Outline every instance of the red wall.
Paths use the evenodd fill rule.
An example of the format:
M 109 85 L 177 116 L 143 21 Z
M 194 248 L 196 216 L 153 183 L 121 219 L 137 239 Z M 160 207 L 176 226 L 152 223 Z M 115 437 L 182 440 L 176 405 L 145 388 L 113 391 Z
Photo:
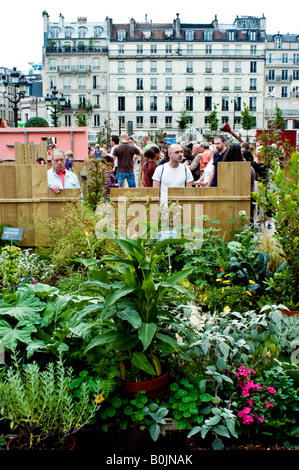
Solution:
M 15 159 L 14 144 L 16 142 L 20 142 L 24 143 L 28 142 L 32 142 L 38 146 L 43 138 L 56 138 L 56 147 L 65 151 L 72 150 L 74 155 L 74 159 L 83 159 L 88 160 L 88 131 L 86 127 L 60 127 L 56 128 L 52 127 L 46 127 L 42 128 L 0 128 L 0 160 Z

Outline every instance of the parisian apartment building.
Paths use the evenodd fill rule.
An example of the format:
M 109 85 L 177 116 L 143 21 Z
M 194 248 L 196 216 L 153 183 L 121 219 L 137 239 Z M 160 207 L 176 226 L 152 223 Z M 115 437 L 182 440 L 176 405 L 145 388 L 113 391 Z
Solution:
M 132 18 L 128 23 L 116 24 L 108 17 L 102 22 L 88 21 L 86 17 L 79 17 L 75 22 L 67 22 L 61 13 L 57 22 L 51 22 L 48 13 L 43 11 L 43 48 L 42 71 L 43 97 L 50 96 L 54 89 L 64 96 L 65 100 L 60 118 L 62 126 L 75 126 L 80 112 L 88 119 L 89 137 L 92 141 L 99 131 L 115 133 L 126 130 L 138 137 L 156 131 L 163 131 L 170 140 L 181 136 L 177 123 L 183 111 L 187 112 L 189 123 L 189 132 L 196 140 L 209 130 L 209 114 L 216 108 L 220 127 L 228 123 L 234 132 L 241 134 L 241 112 L 246 106 L 254 117 L 256 129 L 266 128 L 268 118 L 274 116 L 276 103 L 288 120 L 288 129 L 298 127 L 299 110 L 299 34 L 267 34 L 265 17 L 243 16 L 235 18 L 231 24 L 220 24 L 216 16 L 209 24 L 183 23 L 178 13 L 171 23 L 154 23 L 145 16 L 144 22 L 137 22 Z

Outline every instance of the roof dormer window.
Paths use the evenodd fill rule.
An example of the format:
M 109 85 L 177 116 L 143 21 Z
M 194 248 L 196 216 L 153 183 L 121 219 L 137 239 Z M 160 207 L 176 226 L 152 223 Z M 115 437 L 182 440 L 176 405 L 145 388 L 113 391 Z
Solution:
M 188 41 L 193 41 L 194 39 L 194 30 L 188 29 L 187 29 L 185 33 L 185 40 Z

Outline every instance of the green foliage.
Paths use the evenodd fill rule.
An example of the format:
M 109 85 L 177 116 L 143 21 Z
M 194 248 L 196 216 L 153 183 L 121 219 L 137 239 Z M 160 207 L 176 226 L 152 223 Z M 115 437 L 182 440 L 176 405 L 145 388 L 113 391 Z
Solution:
M 87 288 L 93 288 L 102 293 L 104 301 L 97 332 L 88 346 L 87 351 L 96 346 L 103 345 L 118 352 L 123 372 L 122 378 L 125 378 L 124 367 L 126 362 L 126 372 L 130 374 L 133 380 L 142 380 L 141 376 L 146 378 L 161 374 L 160 356 L 167 355 L 180 349 L 175 336 L 175 330 L 170 327 L 172 323 L 178 328 L 183 327 L 179 319 L 173 317 L 168 310 L 167 303 L 172 302 L 180 296 L 192 298 L 191 292 L 177 284 L 192 272 L 192 268 L 170 276 L 164 281 L 154 279 L 154 266 L 161 257 L 160 252 L 161 248 L 167 244 L 174 244 L 186 242 L 185 238 L 178 240 L 172 239 L 158 242 L 148 254 L 145 247 L 145 238 L 131 238 L 124 234 L 112 231 L 110 235 L 121 251 L 114 250 L 115 256 L 102 258 L 101 263 L 105 264 L 109 270 L 106 275 L 106 281 L 88 281 L 83 286 Z M 112 277 L 112 283 L 107 283 L 108 277 Z M 101 234 L 106 237 L 107 233 Z
M 248 131 L 249 130 L 253 128 L 255 124 L 255 120 L 253 115 L 250 112 L 248 107 L 244 102 L 244 109 L 245 110 L 241 111 L 241 125 L 243 129 Z
M 29 119 L 28 120 L 25 124 L 25 127 L 49 127 L 49 125 L 47 121 L 43 118 L 37 116 Z
M 275 110 L 275 114 L 273 122 L 271 123 L 273 127 L 277 128 L 275 129 L 285 130 L 286 128 L 286 122 L 284 121 L 284 117 L 282 112 L 277 103 L 276 102 Z
M 40 253 L 48 254 L 49 262 L 55 266 L 57 272 L 61 273 L 70 271 L 72 264 L 71 260 L 77 257 L 81 257 L 90 258 L 90 250 L 92 245 L 96 240 L 95 231 L 95 227 L 99 219 L 92 210 L 79 202 L 67 204 L 62 213 L 61 217 L 57 219 L 39 219 L 40 233 L 46 236 L 45 242 L 46 250 L 40 249 Z
M 291 157 L 290 161 L 286 163 L 285 167 L 281 168 L 279 162 L 273 162 L 271 176 L 272 186 L 271 190 L 266 184 L 259 183 L 259 194 L 254 193 L 254 197 L 262 209 L 267 210 L 270 206 L 274 213 L 273 217 L 275 221 L 276 232 L 273 236 L 278 239 L 284 253 L 287 265 L 290 269 L 290 290 L 294 291 L 295 302 L 299 302 L 299 219 L 299 156 L 298 152 L 294 152 Z
M 0 387 L 1 419 L 10 421 L 11 430 L 18 434 L 21 442 L 31 449 L 46 449 L 48 439 L 55 443 L 63 442 L 70 434 L 74 434 L 91 421 L 99 407 L 98 403 L 92 399 L 93 394 L 86 383 L 82 383 L 80 395 L 75 396 L 71 390 L 71 385 L 74 379 L 73 370 L 65 367 L 61 358 L 56 362 L 47 364 L 43 371 L 36 362 L 28 364 L 24 368 L 16 359 L 12 366 L 7 367 L 1 378 Z M 97 395 L 101 391 L 100 382 L 94 387 Z
M 185 109 L 181 111 L 181 112 L 178 120 L 176 121 L 178 125 L 178 129 L 182 130 L 182 131 L 187 129 L 187 128 L 190 124 L 190 119 L 188 111 Z
M 21 248 L 14 246 L 7 246 L 2 248 L 0 256 L 0 275 L 2 278 L 2 283 L 5 287 L 9 287 L 13 290 L 18 283 L 19 279 L 19 262 L 21 255 Z
M 106 165 L 104 161 L 99 158 L 95 158 L 93 155 L 89 157 L 88 182 L 88 194 L 86 200 L 87 203 L 92 210 L 95 211 L 99 204 L 99 203 L 103 201 L 103 194 L 106 187 L 106 179 L 105 175 Z
M 88 116 L 81 110 L 79 110 L 76 115 L 75 122 L 78 127 L 84 127 L 88 126 L 88 121 L 89 123 L 90 116 Z
M 218 131 L 219 125 L 219 120 L 217 116 L 217 109 L 218 105 L 214 104 L 213 110 L 210 113 L 208 117 L 209 121 L 209 124 L 211 132 L 215 135 Z

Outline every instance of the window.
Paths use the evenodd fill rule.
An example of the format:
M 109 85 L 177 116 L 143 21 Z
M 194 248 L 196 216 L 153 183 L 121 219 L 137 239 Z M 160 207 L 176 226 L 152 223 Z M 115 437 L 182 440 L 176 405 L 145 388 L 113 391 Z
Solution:
M 119 55 L 123 55 L 124 53 L 124 46 L 123 45 L 119 45 L 118 48 L 118 53 Z
M 142 128 L 143 126 L 143 116 L 136 116 L 136 124 L 137 128 Z
M 53 27 L 51 30 L 51 38 L 53 39 L 57 39 L 59 35 L 59 28 L 57 27 Z
M 79 76 L 78 79 L 78 88 L 81 89 L 86 89 L 86 77 L 84 76 Z
M 189 73 L 193 73 L 193 61 L 187 61 L 186 64 L 186 72 Z
M 223 55 L 229 55 L 229 50 L 230 52 L 229 45 L 227 44 L 223 44 L 222 51 Z
M 118 61 L 118 73 L 125 73 L 125 61 Z
M 271 64 L 272 62 L 272 55 L 273 54 L 269 53 L 268 58 L 268 63 Z
M 288 64 L 288 53 L 283 53 L 282 56 L 282 63 L 286 64 L 287 62 Z
M 165 111 L 171 111 L 173 110 L 172 101 L 172 96 L 166 96 L 165 99 Z
M 250 73 L 256 73 L 257 71 L 257 62 L 255 61 L 251 61 L 250 64 Z
M 70 71 L 71 69 L 71 63 L 70 59 L 64 59 L 63 64 L 63 70 L 66 71 Z
M 136 100 L 136 111 L 143 111 L 143 97 L 138 97 L 137 95 Z
M 56 59 L 50 59 L 50 64 L 49 62 L 50 68 L 50 70 L 56 70 Z
M 151 54 L 156 54 L 157 52 L 157 45 L 152 45 L 151 44 L 150 49 Z
M 222 111 L 229 111 L 229 98 L 225 97 L 222 97 Z
M 172 73 L 172 61 L 166 61 L 165 64 L 165 73 Z
M 137 54 L 143 54 L 143 45 L 137 45 Z
M 212 91 L 212 78 L 205 78 L 205 91 Z
M 65 116 L 64 114 L 64 123 L 65 127 L 71 127 L 71 115 L 66 114 Z
M 63 88 L 66 89 L 71 89 L 71 78 L 70 76 L 66 76 L 64 77 L 63 78 Z
M 139 90 L 143 90 L 143 78 L 137 78 L 136 81 L 136 89 Z
M 119 116 L 118 118 L 119 128 L 120 130 L 120 128 L 125 126 L 125 117 L 123 116 Z
M 56 81 L 56 76 L 50 76 L 50 89 L 54 89 L 52 88 L 56 87 L 57 79 Z
M 187 54 L 192 55 L 193 53 L 193 45 L 191 44 L 187 44 Z
M 281 49 L 282 45 L 282 37 L 280 36 L 276 36 L 274 39 L 274 45 L 275 49 Z
M 222 90 L 227 91 L 229 90 L 229 79 L 227 78 L 223 78 L 222 81 Z
M 123 78 L 118 78 L 118 90 L 125 90 L 125 79 Z
M 85 95 L 79 95 L 79 107 L 81 108 L 85 108 L 86 104 L 86 99 Z
M 78 38 L 85 38 L 87 33 L 87 28 L 85 27 L 79 27 L 78 32 Z
M 251 78 L 250 81 L 250 90 L 252 91 L 256 91 L 257 89 L 257 79 L 253 78 Z
M 99 114 L 95 114 L 93 117 L 93 126 L 96 127 L 100 127 L 100 116 Z
M 235 39 L 235 31 L 227 31 L 227 40 L 230 41 L 234 41 Z
M 144 39 L 148 40 L 151 39 L 151 30 L 149 29 L 145 29 L 147 30 L 143 30 L 142 34 Z
M 206 61 L 205 64 L 205 72 L 208 73 L 212 73 L 212 61 L 208 60 L 210 61 Z
M 80 59 L 82 58 L 78 59 L 78 67 L 80 71 L 86 70 L 85 69 L 85 59 Z
M 157 97 L 155 96 L 151 96 L 150 99 L 150 110 L 153 111 L 157 111 Z
M 93 58 L 92 61 L 92 66 L 93 70 L 99 70 L 100 68 L 100 58 Z
M 141 61 L 137 61 L 136 64 L 136 73 L 143 73 L 143 62 Z
M 205 48 L 205 53 L 208 55 L 212 54 L 212 46 L 211 44 L 207 44 Z
M 172 116 L 165 116 L 165 127 L 167 128 L 171 128 L 172 126 Z
M 188 29 L 187 29 L 185 33 L 185 40 L 188 41 L 193 41 L 194 39 L 194 30 Z
M 65 30 L 65 38 L 71 38 L 73 34 L 73 28 L 71 27 L 66 27 Z
M 249 100 L 249 110 L 252 111 L 256 111 L 256 107 L 257 99 L 256 97 L 250 97 Z
M 293 56 L 293 63 L 295 64 L 299 64 L 299 54 L 297 53 L 296 52 Z
M 229 61 L 223 61 L 222 64 L 222 72 L 225 73 L 229 73 Z
M 283 98 L 287 98 L 288 96 L 288 88 L 287 86 L 283 86 L 282 88 L 281 97 Z
M 242 89 L 242 85 L 241 78 L 235 78 L 234 90 L 237 91 L 241 91 Z
M 187 96 L 186 99 L 186 110 L 191 111 L 193 111 L 193 96 Z
M 156 73 L 157 71 L 157 61 L 150 61 L 150 72 L 152 73 Z
M 153 90 L 157 90 L 157 78 L 150 78 L 150 89 Z
M 269 86 L 268 89 L 268 93 L 272 95 L 274 93 L 275 95 L 275 87 L 273 86 Z
M 288 80 L 288 70 L 282 70 L 282 80 Z
M 256 41 L 257 39 L 257 31 L 253 30 L 254 31 L 249 31 L 249 40 L 252 41 Z
M 166 90 L 172 90 L 172 78 L 166 78 L 165 85 Z
M 271 69 L 270 68 L 268 76 L 269 80 L 275 80 L 275 70 Z
M 242 61 L 236 61 L 235 64 L 235 73 L 242 73 Z
M 157 116 L 150 116 L 150 126 L 153 127 L 157 127 Z
M 299 80 L 299 69 L 297 70 L 293 70 L 293 80 Z
M 257 53 L 257 46 L 255 45 L 251 45 L 250 48 L 250 54 L 252 55 L 256 55 Z
M 166 47 L 166 54 L 171 54 L 172 52 L 172 45 L 171 44 L 167 44 Z
M 95 76 L 97 75 L 93 76 L 93 89 L 99 89 L 100 87 L 100 81 L 99 76 Z
M 213 31 L 211 30 L 204 30 L 204 41 L 212 41 L 213 39 Z
M 93 95 L 92 99 L 92 103 L 94 107 L 99 108 L 100 106 L 100 95 L 98 94 L 94 95 Z
M 71 106 L 71 95 L 64 95 L 65 97 L 65 102 L 63 107 L 66 108 L 70 108 Z
M 125 111 L 125 97 L 123 96 L 119 96 L 118 99 L 118 111 Z
M 126 31 L 124 30 L 118 30 L 117 33 L 117 41 L 124 41 L 126 38 Z
M 194 86 L 193 79 L 192 77 L 187 77 L 186 80 L 186 91 L 191 91 L 191 90 L 193 91 L 194 90 Z
M 241 101 L 242 101 L 241 97 L 235 97 L 234 100 L 234 110 L 237 111 L 241 111 Z
M 95 26 L 94 29 L 94 37 L 97 38 L 101 37 L 102 31 L 103 33 L 103 28 L 99 26 Z
M 212 111 L 212 97 L 208 96 L 206 96 L 205 99 L 205 111 Z

